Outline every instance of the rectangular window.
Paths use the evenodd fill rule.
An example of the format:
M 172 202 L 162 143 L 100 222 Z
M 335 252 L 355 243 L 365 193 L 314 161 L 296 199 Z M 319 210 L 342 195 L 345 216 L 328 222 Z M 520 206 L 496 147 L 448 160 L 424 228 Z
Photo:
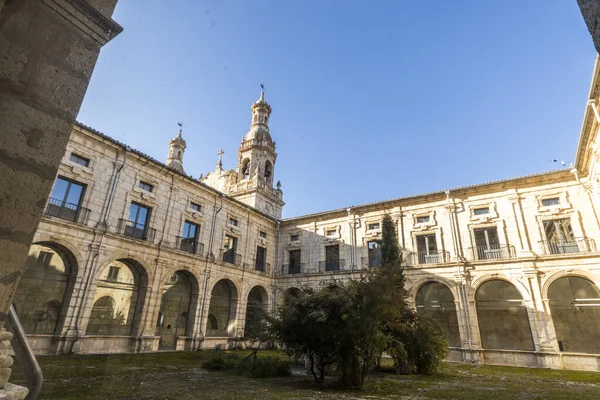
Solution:
M 436 263 L 440 262 L 439 258 L 439 254 L 437 249 L 436 234 L 429 234 L 427 235 L 420 235 L 416 236 L 417 247 L 418 261 L 419 264 L 423 264 Z
M 489 207 L 479 207 L 481 208 L 477 208 L 473 209 L 473 215 L 475 215 L 476 216 L 489 214 L 490 210 Z
M 300 239 L 300 235 L 298 234 L 292 234 L 290 237 L 290 241 L 299 241 Z
M 238 239 L 232 236 L 226 235 L 225 240 L 223 252 L 223 261 L 232 264 L 236 264 L 237 253 L 237 247 Z
M 267 239 L 267 233 L 263 231 L 260 231 L 259 233 L 259 237 L 265 239 Z
M 496 226 L 490 228 L 484 228 L 474 229 L 473 231 L 475 239 L 476 249 L 475 254 L 477 259 L 480 260 L 502 258 L 502 253 L 499 242 L 499 239 Z
M 109 271 L 107 277 L 107 281 L 115 282 L 117 281 L 120 268 L 119 267 L 111 266 L 110 265 Z
M 416 220 L 417 224 L 429 223 L 430 221 L 430 217 L 429 215 L 426 215 L 422 216 L 417 216 Z
M 368 266 L 371 268 L 380 266 L 381 262 L 381 256 L 380 241 L 370 241 L 367 243 L 368 251 Z
M 546 239 L 546 250 L 551 254 L 555 254 L 576 253 L 580 251 L 578 244 L 573 235 L 572 227 L 569 218 L 559 219 L 543 221 L 544 230 Z
M 546 207 L 550 206 L 559 205 L 560 203 L 560 201 L 558 197 L 553 197 L 555 198 L 549 198 L 543 199 L 541 200 L 542 204 L 542 206 Z
M 140 181 L 139 184 L 139 188 L 148 192 L 153 192 L 154 187 L 153 185 L 149 183 L 144 181 Z
M 191 209 L 195 211 L 200 212 L 201 210 L 201 206 L 199 204 L 192 202 L 190 202 L 190 209 Z
M 48 202 L 46 214 L 52 216 L 76 222 L 81 211 L 81 204 L 86 187 L 86 185 L 58 176 Z
M 297 249 L 299 250 L 293 250 L 289 251 L 289 274 L 294 274 L 301 273 L 301 250 Z
M 89 159 L 79 155 L 75 153 L 71 153 L 69 157 L 69 159 L 70 161 L 83 166 L 88 167 L 89 167 L 90 160 Z
M 327 230 L 326 231 L 326 236 L 331 237 L 336 236 L 337 230 L 335 229 L 329 229 Z
M 229 218 L 229 225 L 237 227 L 238 225 L 238 220 L 233 218 Z
M 255 269 L 258 271 L 265 272 L 266 270 L 266 248 L 259 246 L 257 246 L 256 252 Z
M 146 240 L 147 238 L 147 225 L 150 217 L 151 209 L 136 202 L 132 202 L 130 206 L 129 218 L 126 224 L 124 232 L 125 235 L 139 239 Z
M 325 271 L 336 271 L 340 269 L 339 249 L 339 245 L 335 245 L 331 246 L 325 246 L 325 255 L 326 259 L 325 262 Z
M 179 246 L 180 250 L 195 254 L 197 252 L 199 229 L 200 229 L 199 225 L 192 222 L 185 220 L 182 235 Z
M 378 223 L 371 223 L 369 224 L 368 225 L 368 230 L 379 230 L 380 228 L 380 224 Z

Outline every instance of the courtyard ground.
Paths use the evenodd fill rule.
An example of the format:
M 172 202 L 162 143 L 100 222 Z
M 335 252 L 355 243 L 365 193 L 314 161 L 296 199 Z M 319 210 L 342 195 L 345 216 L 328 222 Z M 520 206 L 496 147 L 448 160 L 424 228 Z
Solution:
M 281 399 L 285 398 L 308 399 L 478 399 L 486 400 L 535 399 L 553 400 L 557 399 L 600 400 L 600 373 L 457 364 L 446 364 L 440 373 L 430 376 L 401 376 L 384 373 L 374 373 L 369 379 L 364 391 L 345 391 L 332 387 L 320 387 L 304 375 L 296 373 L 286 378 L 254 379 L 226 372 L 212 372 L 201 368 L 202 361 L 215 355 L 213 351 L 198 352 L 84 356 L 80 355 L 38 357 L 44 373 L 45 381 L 40 399 L 71 400 L 93 399 L 112 400 L 145 399 L 149 400 L 194 399 Z M 12 383 L 25 384 L 16 365 L 13 369 Z M 249 353 L 243 352 L 234 352 L 242 356 Z

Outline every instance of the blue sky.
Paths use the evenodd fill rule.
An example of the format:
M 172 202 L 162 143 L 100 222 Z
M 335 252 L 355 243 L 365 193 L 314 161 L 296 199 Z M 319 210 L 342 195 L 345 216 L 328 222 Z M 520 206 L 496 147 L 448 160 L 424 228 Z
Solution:
M 573 162 L 595 55 L 590 37 L 575 0 L 496 0 L 328 1 L 298 0 L 248 1 L 120 0 L 113 17 L 125 30 L 102 50 L 79 115 L 78 120 L 162 161 L 166 158 L 169 140 L 177 133 L 177 122 L 183 118 L 187 148 L 183 164 L 187 173 L 197 177 L 214 169 L 219 149 L 224 148 L 224 168 L 235 168 L 238 144 L 250 125 L 250 105 L 259 97 L 260 83 L 266 81 L 266 98 L 273 108 L 270 125 L 279 156 L 275 168 L 275 178 L 283 183 L 286 217 L 560 168 L 551 159 Z

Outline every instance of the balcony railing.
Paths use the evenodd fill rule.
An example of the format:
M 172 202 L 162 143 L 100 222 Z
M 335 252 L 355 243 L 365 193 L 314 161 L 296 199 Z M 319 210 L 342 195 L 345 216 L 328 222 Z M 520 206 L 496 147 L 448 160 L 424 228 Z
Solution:
M 254 264 L 254 270 L 265 273 L 270 273 L 271 269 L 270 268 L 270 264 L 265 262 L 257 261 Z
M 242 257 L 241 255 L 229 250 L 226 250 L 220 249 L 220 259 L 224 262 L 238 266 L 239 266 L 243 265 L 241 263 Z
M 447 251 L 437 251 L 433 252 L 432 251 L 428 252 L 418 252 L 410 253 L 406 261 L 410 265 L 419 265 L 434 264 L 450 262 L 450 253 Z
M 361 263 L 360 267 L 363 268 L 372 268 L 379 267 L 381 264 L 381 257 L 362 257 L 361 259 Z
M 202 255 L 204 248 L 204 244 L 199 242 L 193 238 L 186 238 L 178 236 L 176 238 L 176 248 L 179 250 L 198 255 Z
M 276 271 L 277 276 L 278 275 L 290 275 L 307 273 L 310 272 L 306 270 L 305 265 L 304 263 L 298 263 L 294 264 L 286 264 L 282 265 L 280 269 Z
M 70 203 L 59 200 L 58 199 L 50 198 L 47 205 L 45 212 L 46 215 L 63 219 L 82 224 L 86 224 L 90 211 L 89 209 L 82 207 L 77 204 Z
M 345 260 L 343 259 L 333 259 L 335 260 L 331 260 L 321 261 L 319 263 L 319 272 L 324 272 L 337 271 L 342 270 L 345 266 Z
M 575 253 L 579 253 L 596 252 L 595 240 L 587 238 L 573 238 L 573 239 L 561 241 L 550 241 L 544 240 L 539 242 L 543 254 L 548 255 L 566 254 Z
M 492 245 L 490 246 L 479 246 L 470 248 L 471 254 L 473 260 L 489 260 L 498 259 L 515 258 L 515 251 L 514 246 L 510 245 Z
M 119 219 L 119 233 L 123 234 L 123 235 L 137 239 L 146 241 L 153 242 L 156 230 L 148 227 L 142 224 L 135 223 L 135 222 L 123 219 Z

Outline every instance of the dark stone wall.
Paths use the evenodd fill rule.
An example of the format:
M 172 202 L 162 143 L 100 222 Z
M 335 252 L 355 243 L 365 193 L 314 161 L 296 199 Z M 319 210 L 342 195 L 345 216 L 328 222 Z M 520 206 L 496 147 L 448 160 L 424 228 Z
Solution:
M 3 323 L 26 259 L 35 231 L 40 220 L 71 131 L 85 93 L 100 50 L 103 45 L 123 29 L 110 18 L 117 0 L 97 0 L 90 2 L 83 0 L 6 0 L 0 10 L 0 255 L 0 328 Z
M 586 24 L 591 35 L 596 49 L 599 54 L 600 52 L 600 0 L 576 0 L 579 6 Z

